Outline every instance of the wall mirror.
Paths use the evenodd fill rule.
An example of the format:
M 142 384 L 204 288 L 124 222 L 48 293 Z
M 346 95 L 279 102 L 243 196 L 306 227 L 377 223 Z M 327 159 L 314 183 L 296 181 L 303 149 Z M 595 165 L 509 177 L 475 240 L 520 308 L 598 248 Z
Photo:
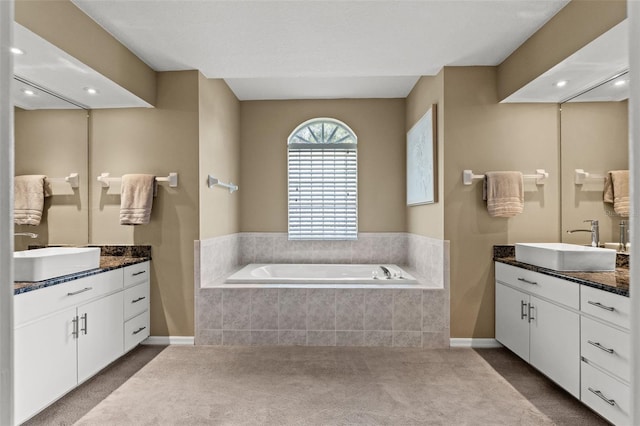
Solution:
M 586 233 L 566 233 L 568 229 L 589 228 L 589 224 L 582 222 L 588 219 L 599 220 L 600 241 L 609 247 L 617 249 L 622 233 L 626 233 L 628 228 L 620 226 L 622 220 L 627 221 L 628 217 L 623 217 L 616 213 L 612 204 L 603 202 L 604 177 L 607 172 L 614 170 L 628 170 L 628 72 L 622 71 L 567 100 L 560 105 L 560 126 L 562 185 L 562 242 L 585 244 L 590 241 L 590 235 Z M 580 174 L 576 175 L 576 170 L 584 170 L 588 175 Z
M 43 88 L 16 77 L 13 82 L 12 96 L 15 107 L 14 114 L 15 144 L 15 175 L 41 174 L 49 177 L 48 182 L 52 195 L 45 199 L 42 218 L 39 225 L 15 225 L 15 232 L 29 232 L 39 234 L 36 239 L 20 236 L 15 237 L 15 250 L 25 250 L 29 244 L 48 245 L 86 245 L 88 241 L 88 111 Z M 78 184 L 75 188 L 64 179 L 73 173 L 78 173 Z

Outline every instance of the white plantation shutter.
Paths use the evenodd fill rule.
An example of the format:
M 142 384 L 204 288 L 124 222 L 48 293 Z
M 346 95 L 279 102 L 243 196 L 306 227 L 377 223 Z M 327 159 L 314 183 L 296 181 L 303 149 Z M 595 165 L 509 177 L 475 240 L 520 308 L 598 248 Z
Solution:
M 289 138 L 288 159 L 288 223 L 289 239 L 308 240 L 357 240 L 357 144 L 355 134 L 345 125 L 337 120 L 327 119 L 316 119 L 304 123 L 295 130 Z

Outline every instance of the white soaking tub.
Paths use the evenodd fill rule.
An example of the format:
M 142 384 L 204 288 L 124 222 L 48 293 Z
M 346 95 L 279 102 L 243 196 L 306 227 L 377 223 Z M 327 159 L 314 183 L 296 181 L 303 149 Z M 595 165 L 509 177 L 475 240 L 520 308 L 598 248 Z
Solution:
M 396 265 L 386 264 L 381 265 L 375 264 L 249 264 L 225 279 L 227 283 L 258 284 L 291 284 L 312 285 L 317 284 L 338 285 L 343 284 L 347 285 L 360 284 L 377 285 L 396 284 L 417 284 L 417 280 L 411 275 Z M 386 268 L 391 273 L 391 278 L 387 278 L 382 267 Z

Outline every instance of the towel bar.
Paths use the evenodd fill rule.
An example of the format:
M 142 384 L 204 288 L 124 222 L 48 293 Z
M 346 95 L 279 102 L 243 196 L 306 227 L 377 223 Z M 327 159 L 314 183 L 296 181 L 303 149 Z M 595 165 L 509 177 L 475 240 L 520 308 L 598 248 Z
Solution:
M 238 190 L 238 186 L 230 182 L 228 184 L 220 181 L 216 178 L 210 175 L 208 175 L 207 180 L 207 184 L 210 189 L 214 186 L 222 186 L 220 187 L 228 188 L 230 193 L 232 193 Z
M 544 185 L 550 174 L 543 169 L 536 169 L 536 173 L 529 175 L 523 175 L 523 179 L 536 179 L 536 185 Z M 464 185 L 471 185 L 473 180 L 480 179 L 484 179 L 485 175 L 483 174 L 478 175 L 474 174 L 472 170 L 463 170 L 463 181 Z
M 63 178 L 53 178 L 47 177 L 46 180 L 52 183 L 65 182 L 70 184 L 71 188 L 78 188 L 79 186 L 79 177 L 78 173 L 70 173 L 70 175 Z
M 116 182 L 121 181 L 122 177 L 110 177 L 110 173 L 103 173 L 96 179 L 101 183 L 102 187 L 107 188 L 110 186 L 111 182 Z M 173 172 L 168 175 L 169 176 L 163 177 L 156 177 L 156 182 L 168 182 L 170 187 L 178 187 L 178 174 Z
M 605 175 L 600 174 L 596 174 L 587 172 L 582 169 L 575 169 L 575 177 L 574 181 L 576 185 L 581 185 L 589 181 L 604 181 Z

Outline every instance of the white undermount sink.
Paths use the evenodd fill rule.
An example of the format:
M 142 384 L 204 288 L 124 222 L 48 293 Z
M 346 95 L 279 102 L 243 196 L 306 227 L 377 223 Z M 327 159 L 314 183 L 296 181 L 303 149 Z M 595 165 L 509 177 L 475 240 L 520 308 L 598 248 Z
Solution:
M 99 268 L 100 262 L 100 248 L 96 247 L 48 247 L 39 249 L 29 250 L 14 252 L 14 280 L 19 282 L 24 281 L 32 282 L 45 280 L 88 270 Z
M 522 262 L 549 269 L 561 271 L 614 271 L 616 264 L 616 251 L 611 249 L 562 243 L 515 243 L 516 260 Z

